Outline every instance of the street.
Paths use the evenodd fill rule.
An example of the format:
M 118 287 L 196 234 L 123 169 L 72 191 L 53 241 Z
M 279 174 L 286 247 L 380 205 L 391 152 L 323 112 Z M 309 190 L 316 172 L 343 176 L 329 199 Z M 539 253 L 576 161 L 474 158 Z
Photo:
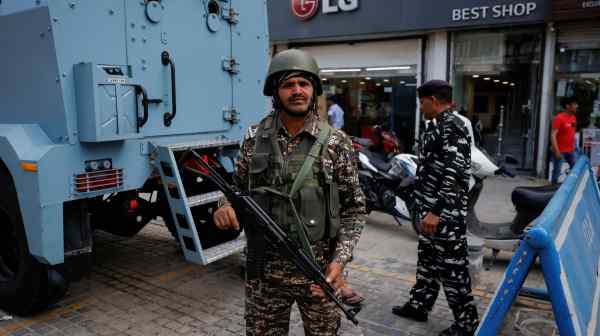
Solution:
M 99 232 L 95 240 L 96 263 L 91 273 L 78 283 L 72 284 L 67 296 L 55 306 L 36 316 L 26 319 L 16 317 L 5 321 L 0 320 L 0 336 L 15 335 L 133 335 L 243 335 L 244 290 L 241 275 L 241 256 L 235 255 L 205 267 L 185 263 L 179 249 L 164 226 L 159 222 L 152 222 L 135 238 L 125 239 Z M 442 294 L 427 323 L 417 323 L 397 317 L 391 313 L 391 306 L 405 303 L 415 275 L 417 237 L 409 225 L 398 226 L 392 218 L 380 213 L 372 213 L 369 218 L 357 250 L 355 261 L 349 265 L 349 280 L 353 288 L 368 298 L 359 316 L 359 328 L 343 320 L 342 335 L 435 335 L 452 323 L 453 318 Z M 549 303 L 520 297 L 505 324 L 501 335 L 551 335 L 554 331 L 553 315 Z M 477 209 L 482 220 L 492 222 L 510 219 L 514 215 L 510 201 L 510 192 L 515 185 L 540 185 L 540 180 L 497 178 L 488 181 Z M 475 297 L 481 317 L 510 258 L 510 254 L 501 254 L 489 271 L 484 270 L 476 278 Z M 289 335 L 304 335 L 298 311 L 294 307 Z M 543 279 L 538 269 L 530 273 L 526 286 L 543 287 Z M 486 267 L 491 259 L 485 258 Z M 0 311 L 0 318 L 6 314 Z

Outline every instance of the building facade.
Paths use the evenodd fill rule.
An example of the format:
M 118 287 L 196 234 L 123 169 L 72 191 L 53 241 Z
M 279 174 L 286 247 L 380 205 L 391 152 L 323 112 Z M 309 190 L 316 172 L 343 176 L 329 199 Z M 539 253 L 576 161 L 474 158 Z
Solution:
M 484 131 L 484 146 L 490 153 L 527 172 L 541 176 L 547 173 L 548 147 L 551 117 L 560 109 L 557 102 L 565 95 L 581 95 L 580 126 L 586 127 L 600 119 L 599 70 L 600 1 L 580 0 L 458 0 L 448 1 L 426 0 L 419 1 L 403 0 L 268 0 L 270 30 L 273 52 L 288 48 L 299 48 L 312 52 L 322 68 L 323 81 L 327 94 L 334 94 L 345 111 L 345 130 L 352 135 L 361 135 L 369 125 L 385 125 L 396 131 L 408 152 L 412 149 L 419 132 L 420 117 L 415 88 L 428 79 L 446 79 L 454 85 L 457 109 L 474 121 L 480 121 Z
M 550 79 L 546 99 L 549 107 L 547 116 L 551 117 L 561 110 L 560 101 L 563 97 L 572 96 L 576 97 L 579 107 L 577 114 L 578 126 L 579 130 L 594 129 L 600 129 L 600 1 L 580 0 L 554 0 L 551 22 L 551 28 L 548 33 L 549 46 L 547 55 L 549 67 L 547 75 Z M 597 166 L 600 162 L 600 156 L 595 148 L 595 154 L 588 152 L 592 159 L 592 164 Z M 581 139 L 584 143 L 590 140 L 598 144 L 600 140 L 596 135 L 595 139 Z M 584 131 L 580 134 L 600 133 Z M 544 133 L 544 138 L 548 137 Z

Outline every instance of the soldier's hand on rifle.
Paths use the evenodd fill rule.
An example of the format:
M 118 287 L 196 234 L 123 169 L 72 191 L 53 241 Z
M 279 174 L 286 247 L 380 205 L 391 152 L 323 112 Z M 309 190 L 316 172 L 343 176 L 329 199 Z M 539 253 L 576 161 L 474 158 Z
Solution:
M 345 282 L 343 276 L 343 265 L 339 263 L 334 261 L 329 264 L 325 274 L 327 282 L 333 286 L 336 290 L 336 295 L 338 295 L 341 289 L 341 288 L 345 286 Z M 325 299 L 325 295 L 323 291 L 320 286 L 312 284 L 310 290 L 313 297 Z
M 433 214 L 433 213 L 429 212 L 422 221 L 421 223 L 423 232 L 426 234 L 433 235 L 436 231 L 440 221 L 440 217 Z
M 222 230 L 228 230 L 232 229 L 239 230 L 240 228 L 239 222 L 237 218 L 236 214 L 233 208 L 229 205 L 224 205 L 216 211 L 213 215 L 213 219 L 217 227 Z

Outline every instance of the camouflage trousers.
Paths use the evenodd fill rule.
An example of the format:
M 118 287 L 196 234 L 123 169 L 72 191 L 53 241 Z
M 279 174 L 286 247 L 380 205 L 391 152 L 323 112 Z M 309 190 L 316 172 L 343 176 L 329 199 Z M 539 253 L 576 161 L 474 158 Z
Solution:
M 430 312 L 435 304 L 440 288 L 440 281 L 443 287 L 449 306 L 452 311 L 457 325 L 471 332 L 475 331 L 479 322 L 476 308 L 473 302 L 473 297 L 471 291 L 471 280 L 468 269 L 468 248 L 466 238 L 456 239 L 446 239 L 426 237 L 420 234 L 418 248 L 417 281 L 410 293 L 410 303 L 413 307 L 423 311 Z
M 245 310 L 246 336 L 277 336 L 288 335 L 291 310 L 293 303 L 297 303 L 303 321 L 305 336 L 329 336 L 338 335 L 341 319 L 340 315 L 334 303 L 330 301 L 323 302 L 311 296 L 310 285 L 305 284 L 301 285 L 280 284 L 262 280 L 246 280 L 246 301 Z

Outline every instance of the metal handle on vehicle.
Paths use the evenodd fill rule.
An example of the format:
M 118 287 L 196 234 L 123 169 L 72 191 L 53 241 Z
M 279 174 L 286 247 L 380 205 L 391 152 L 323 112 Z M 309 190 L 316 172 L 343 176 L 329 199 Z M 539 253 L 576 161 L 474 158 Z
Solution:
M 171 96 L 172 112 L 166 112 L 163 117 L 164 117 L 164 126 L 170 127 L 172 121 L 176 116 L 176 110 L 177 112 L 176 103 L 176 74 L 175 65 L 173 60 L 170 55 L 167 51 L 163 51 L 161 55 L 161 61 L 164 66 L 170 65 L 171 79 Z
M 141 118 L 138 115 L 137 124 L 138 130 L 146 124 L 149 118 L 149 104 L 158 104 L 162 103 L 162 99 L 148 99 L 147 90 L 141 85 L 135 85 L 136 89 L 136 94 L 142 96 L 142 100 L 143 114 Z

